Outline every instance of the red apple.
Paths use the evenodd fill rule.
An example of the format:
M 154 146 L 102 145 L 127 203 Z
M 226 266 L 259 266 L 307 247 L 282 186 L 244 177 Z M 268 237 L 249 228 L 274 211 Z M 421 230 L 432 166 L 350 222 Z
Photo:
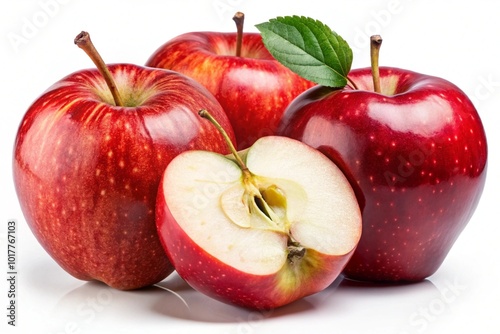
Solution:
M 383 67 L 380 71 L 380 93 L 375 91 L 370 67 L 349 72 L 349 78 L 358 88 L 335 89 L 319 86 L 312 88 L 293 101 L 283 117 L 278 133 L 300 140 L 324 153 L 343 170 L 355 190 L 363 215 L 363 232 L 359 245 L 344 272 L 347 278 L 372 281 L 418 281 L 432 275 L 438 268 L 473 214 L 481 195 L 485 181 L 487 165 L 487 145 L 485 133 L 478 113 L 468 97 L 455 85 L 443 79 L 402 69 Z
M 224 302 L 254 309 L 271 309 L 287 304 L 328 287 L 338 276 L 351 256 L 361 234 L 361 213 L 353 190 L 342 172 L 323 154 L 300 142 L 286 137 L 268 136 L 258 139 L 249 149 L 238 152 L 232 147 L 233 157 L 205 151 L 192 151 L 181 153 L 167 166 L 159 188 L 156 217 L 159 235 L 168 256 L 179 275 L 197 290 Z
M 194 79 L 204 85 L 219 101 L 227 114 L 233 127 L 238 145 L 238 149 L 243 149 L 252 145 L 255 140 L 263 136 L 274 134 L 280 118 L 288 104 L 298 95 L 308 88 L 312 87 L 313 83 L 300 77 L 274 59 L 266 49 L 259 33 L 242 33 L 240 28 L 240 36 L 242 36 L 240 55 L 237 55 L 239 33 L 202 32 L 192 32 L 180 35 L 170 40 L 156 50 L 147 61 L 146 65 L 174 70 L 182 73 Z
M 306 17 L 289 16 L 279 17 L 257 25 L 263 36 L 265 45 L 278 60 L 306 78 L 313 78 L 319 85 L 305 92 L 295 99 L 287 109 L 276 133 L 297 139 L 323 152 L 343 170 L 354 189 L 362 210 L 363 220 L 363 234 L 354 255 L 344 271 L 346 277 L 359 280 L 396 282 L 421 280 L 433 274 L 441 264 L 474 212 L 484 187 L 487 165 L 487 144 L 484 129 L 478 114 L 469 98 L 455 85 L 443 79 L 406 70 L 387 67 L 379 69 L 378 60 L 382 38 L 377 35 L 371 36 L 371 68 L 351 71 L 352 51 L 346 41 L 322 22 Z
M 181 152 L 192 149 L 204 149 L 223 153 L 227 151 L 227 145 L 209 125 L 199 120 L 197 113 L 200 108 L 212 108 L 233 141 L 234 136 L 227 118 L 219 103 L 206 89 L 193 80 L 175 72 L 126 64 L 109 65 L 110 78 L 95 69 L 82 70 L 69 75 L 53 85 L 31 105 L 21 122 L 15 143 L 13 162 L 13 173 L 17 195 L 27 222 L 39 242 L 61 267 L 77 278 L 84 280 L 98 280 L 118 289 L 133 289 L 156 283 L 166 277 L 173 269 L 164 252 L 156 231 L 154 209 L 159 182 L 164 169 L 173 158 Z M 104 79 L 114 79 L 120 102 L 115 101 Z

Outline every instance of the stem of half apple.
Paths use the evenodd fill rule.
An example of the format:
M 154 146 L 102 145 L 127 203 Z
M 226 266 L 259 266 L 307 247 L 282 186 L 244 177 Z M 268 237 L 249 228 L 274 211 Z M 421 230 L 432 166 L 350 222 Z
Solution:
M 105 80 L 107 85 L 110 90 L 114 100 L 116 106 L 124 106 L 124 104 L 115 82 L 107 66 L 100 55 L 92 42 L 88 33 L 83 31 L 77 35 L 74 40 L 74 43 L 86 53 L 90 57 Z
M 286 211 L 287 201 L 285 194 L 275 185 L 268 185 L 259 190 L 258 182 L 254 181 L 254 176 L 250 171 L 239 155 L 226 132 L 213 116 L 206 110 L 200 110 L 198 115 L 210 121 L 223 136 L 232 154 L 237 162 L 243 173 L 243 183 L 245 188 L 245 192 L 242 199 L 247 206 L 250 214 L 261 215 L 265 215 L 267 223 L 264 229 L 283 234 L 287 237 L 287 248 L 288 252 L 287 259 L 292 265 L 298 262 L 305 256 L 306 250 L 301 244 L 293 239 L 290 233 L 290 227 L 286 217 L 282 215 Z M 263 228 L 260 225 L 256 228 Z M 281 211 L 281 215 L 276 213 Z M 275 213 L 274 207 L 277 211 Z
M 382 42 L 382 39 L 380 35 L 373 35 L 370 39 L 370 48 L 371 68 L 373 81 L 374 91 L 377 93 L 381 93 L 380 79 L 379 64 L 379 53 Z
M 234 54 L 238 57 L 241 57 L 242 41 L 243 37 L 244 17 L 244 13 L 240 12 L 237 12 L 233 17 L 233 21 L 235 22 L 237 30 L 237 37 L 236 54 Z
M 206 110 L 200 110 L 199 115 L 212 123 L 221 134 L 226 142 L 228 147 L 236 161 L 242 171 L 243 177 L 242 181 L 245 189 L 243 197 L 243 202 L 247 205 L 249 213 L 261 214 L 265 215 L 267 221 L 268 229 L 283 233 L 288 235 L 288 231 L 289 227 L 284 222 L 282 217 L 274 211 L 272 207 L 286 208 L 286 197 L 273 185 L 260 189 L 255 177 L 250 171 L 238 153 L 226 132 L 213 116 Z
M 231 141 L 227 133 L 217 120 L 207 111 L 207 110 L 203 109 L 198 112 L 201 117 L 206 119 L 210 121 L 218 131 L 223 137 L 230 151 L 234 157 L 244 174 L 250 173 L 246 165 L 241 158 L 237 152 L 235 147 Z

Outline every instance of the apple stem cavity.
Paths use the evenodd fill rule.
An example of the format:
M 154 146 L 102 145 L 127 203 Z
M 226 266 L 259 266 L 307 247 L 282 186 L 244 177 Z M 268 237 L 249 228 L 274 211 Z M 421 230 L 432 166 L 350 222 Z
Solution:
M 124 106 L 124 104 L 116 85 L 116 84 L 107 66 L 98 52 L 91 40 L 90 36 L 88 32 L 83 31 L 77 35 L 74 40 L 74 43 L 86 53 L 91 59 L 105 80 L 107 85 L 110 90 L 114 100 L 116 106 Z
M 379 55 L 380 49 L 382 42 L 382 37 L 379 35 L 373 35 L 370 39 L 370 47 L 371 67 L 374 90 L 377 93 L 381 93 L 380 79 L 379 62 Z
M 241 57 L 242 41 L 243 37 L 244 17 L 244 13 L 240 12 L 236 12 L 234 16 L 233 17 L 233 21 L 235 22 L 237 30 L 237 36 L 236 55 L 237 57 Z

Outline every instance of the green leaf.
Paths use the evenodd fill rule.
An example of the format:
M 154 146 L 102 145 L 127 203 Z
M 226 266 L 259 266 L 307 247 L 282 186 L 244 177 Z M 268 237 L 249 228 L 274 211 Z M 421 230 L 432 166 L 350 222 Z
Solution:
M 260 24 L 256 25 L 262 36 L 264 44 L 274 58 L 294 72 L 306 79 L 321 85 L 332 87 L 344 87 L 347 83 L 347 77 L 352 64 L 352 51 L 347 42 L 322 22 L 303 16 L 287 16 L 275 18 Z

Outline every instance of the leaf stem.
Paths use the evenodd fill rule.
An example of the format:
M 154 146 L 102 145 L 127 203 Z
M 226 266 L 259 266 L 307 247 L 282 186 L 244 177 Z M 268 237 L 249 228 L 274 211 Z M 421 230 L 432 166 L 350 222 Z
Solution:
M 114 100 L 116 106 L 124 106 L 124 104 L 116 85 L 114 80 L 107 66 L 93 44 L 88 33 L 83 31 L 78 34 L 74 40 L 74 43 L 86 53 L 91 59 L 105 80 L 107 85 L 110 90 Z
M 242 41 L 243 37 L 244 17 L 244 13 L 240 12 L 236 12 L 234 16 L 233 17 L 233 21 L 235 22 L 237 30 L 237 36 L 236 55 L 237 57 L 241 57 Z
M 347 81 L 348 81 L 354 90 L 359 90 L 359 89 L 355 82 L 348 76 L 346 76 Z
M 380 35 L 373 35 L 370 39 L 370 48 L 371 64 L 371 68 L 373 81 L 374 91 L 377 93 L 381 93 L 380 81 L 379 60 L 379 53 L 382 42 L 382 39 Z

